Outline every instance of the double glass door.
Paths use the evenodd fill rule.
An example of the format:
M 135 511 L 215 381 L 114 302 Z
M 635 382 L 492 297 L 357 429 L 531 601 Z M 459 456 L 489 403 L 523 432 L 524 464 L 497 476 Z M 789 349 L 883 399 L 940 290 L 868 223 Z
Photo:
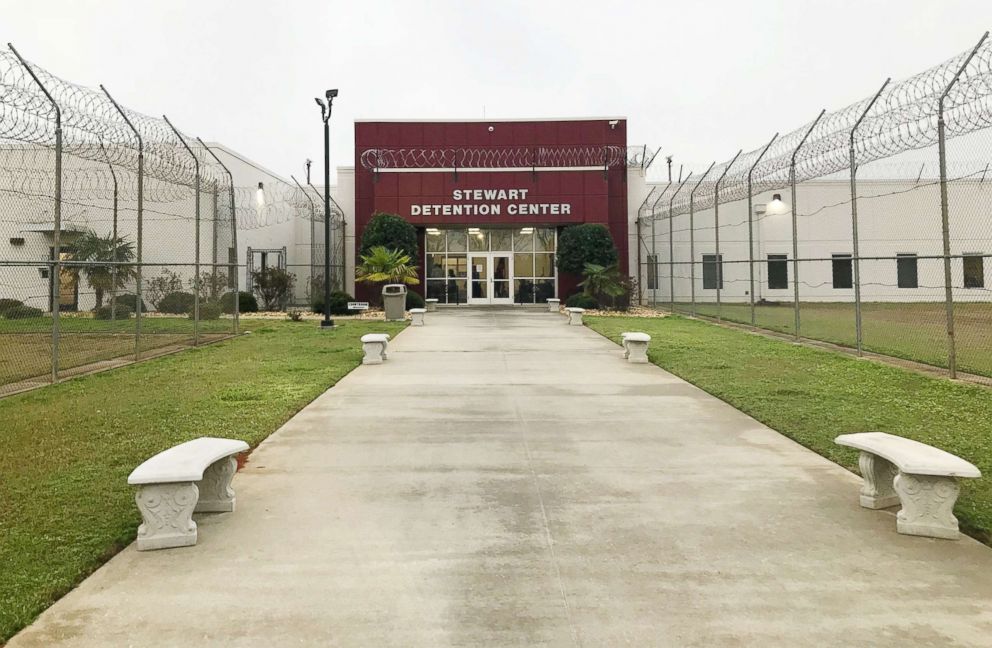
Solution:
M 470 274 L 469 303 L 476 304 L 513 304 L 511 265 L 511 259 L 509 254 L 497 253 L 470 253 Z

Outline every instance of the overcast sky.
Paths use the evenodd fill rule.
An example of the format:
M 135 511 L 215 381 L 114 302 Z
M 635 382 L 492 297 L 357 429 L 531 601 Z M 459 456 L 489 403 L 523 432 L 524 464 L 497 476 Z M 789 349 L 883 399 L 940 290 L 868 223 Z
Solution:
M 833 110 L 874 92 L 886 77 L 903 78 L 970 48 L 992 23 L 992 0 L 936 0 L 844 1 L 761 0 L 706 2 L 541 1 L 429 2 L 414 0 L 289 1 L 0 0 L 0 38 L 13 43 L 24 56 L 59 76 L 86 85 L 105 84 L 123 104 L 151 115 L 167 114 L 184 132 L 222 142 L 281 175 L 302 174 L 306 157 L 315 160 L 314 182 L 321 178 L 322 128 L 314 98 L 332 86 L 340 89 L 332 120 L 332 165 L 353 165 L 353 119 L 360 118 L 497 118 L 576 116 L 625 116 L 630 142 L 664 149 L 655 164 L 661 172 L 664 154 L 694 170 L 765 142 L 775 131 L 788 131 L 813 118 L 822 106 Z

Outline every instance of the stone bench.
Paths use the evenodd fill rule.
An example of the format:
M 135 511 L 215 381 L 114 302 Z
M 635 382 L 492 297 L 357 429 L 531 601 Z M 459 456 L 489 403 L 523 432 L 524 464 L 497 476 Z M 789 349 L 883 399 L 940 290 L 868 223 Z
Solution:
M 387 351 L 390 335 L 382 333 L 372 333 L 361 336 L 361 340 L 364 354 L 362 364 L 382 364 L 388 357 Z
M 583 326 L 582 316 L 586 309 L 575 307 L 569 307 L 566 309 L 568 316 L 568 324 L 570 325 Z
M 630 363 L 641 364 L 648 363 L 647 351 L 649 343 L 651 339 L 650 335 L 642 332 L 625 332 L 621 334 L 621 340 L 624 351 L 624 356 Z
M 423 326 L 425 322 L 424 320 L 426 311 L 427 313 L 429 309 L 421 308 L 413 308 L 409 310 L 412 320 L 412 326 Z
M 547 300 L 549 312 L 556 313 L 560 312 L 560 299 L 556 298 L 548 298 Z
M 913 440 L 879 432 L 840 435 L 834 440 L 837 444 L 860 450 L 859 465 L 864 481 L 860 494 L 861 506 L 872 509 L 885 508 L 900 503 L 902 508 L 897 515 L 897 531 L 903 534 L 952 539 L 959 538 L 958 522 L 952 511 L 959 493 L 958 478 L 977 478 L 981 476 L 979 469 L 970 463 L 945 451 Z
M 235 495 L 230 485 L 237 468 L 236 454 L 247 451 L 250 447 L 244 441 L 222 438 L 203 437 L 177 445 L 153 456 L 138 466 L 128 477 L 128 484 L 139 487 L 135 499 L 143 520 L 137 532 L 137 550 L 142 551 L 195 545 L 197 541 L 197 525 L 192 519 L 193 512 L 230 512 L 235 510 Z
M 426 312 L 437 312 L 438 299 L 434 298 L 425 299 L 426 308 Z

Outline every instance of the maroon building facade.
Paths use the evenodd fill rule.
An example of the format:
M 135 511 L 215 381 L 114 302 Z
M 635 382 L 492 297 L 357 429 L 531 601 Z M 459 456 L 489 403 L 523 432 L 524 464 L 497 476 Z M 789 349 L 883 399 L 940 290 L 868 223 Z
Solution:
M 570 224 L 597 223 L 608 226 L 618 250 L 622 273 L 627 274 L 626 120 L 620 119 L 577 119 L 571 120 L 461 121 L 444 122 L 360 121 L 355 123 L 355 233 L 356 257 L 363 231 L 375 212 L 396 213 L 416 226 L 421 250 L 417 261 L 423 283 L 413 289 L 442 303 L 499 304 L 543 303 L 548 296 L 567 297 L 577 290 L 578 277 L 560 274 L 553 266 L 559 231 Z

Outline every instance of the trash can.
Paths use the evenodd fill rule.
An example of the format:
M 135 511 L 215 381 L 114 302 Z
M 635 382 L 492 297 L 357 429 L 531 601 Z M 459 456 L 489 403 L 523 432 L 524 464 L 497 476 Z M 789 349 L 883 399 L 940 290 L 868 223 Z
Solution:
M 383 306 L 385 313 L 385 319 L 388 321 L 402 321 L 405 317 L 405 308 L 407 288 L 404 284 L 388 284 L 383 286 L 382 293 Z

